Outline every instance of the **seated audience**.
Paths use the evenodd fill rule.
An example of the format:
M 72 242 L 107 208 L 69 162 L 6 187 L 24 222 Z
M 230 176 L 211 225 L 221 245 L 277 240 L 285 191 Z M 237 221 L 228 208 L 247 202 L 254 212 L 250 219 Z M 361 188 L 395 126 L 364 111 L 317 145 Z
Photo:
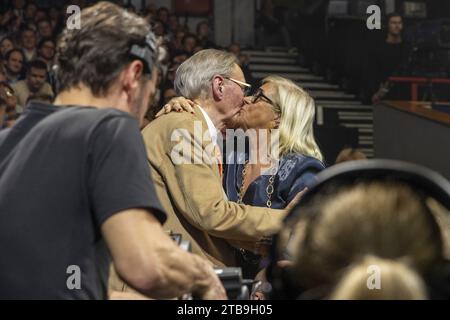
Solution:
M 198 46 L 198 40 L 196 36 L 192 34 L 187 34 L 183 37 L 182 42 L 182 46 L 181 50 L 177 50 L 174 54 L 175 56 L 184 55 L 187 57 L 193 56 L 195 48 Z
M 178 30 L 180 26 L 178 16 L 172 13 L 172 14 L 169 15 L 168 26 L 168 34 L 171 40 L 173 40 L 177 31 Z
M 6 122 L 7 118 L 6 113 L 7 106 L 6 101 L 2 98 L 0 96 L 0 130 L 6 127 Z
M 53 36 L 53 29 L 50 20 L 46 19 L 42 19 L 36 22 L 39 39 L 48 38 L 52 38 Z
M 25 22 L 32 22 L 34 19 L 35 14 L 38 8 L 36 4 L 32 2 L 29 2 L 25 5 L 24 10 L 24 18 Z
M 7 52 L 15 48 L 13 40 L 11 37 L 6 36 L 0 40 L 0 60 L 5 58 Z
M 21 30 L 20 43 L 21 47 L 25 56 L 25 60 L 28 62 L 31 61 L 36 58 L 37 52 L 36 47 L 37 43 L 37 39 L 35 31 L 29 28 L 28 28 Z
M 211 41 L 211 37 L 209 25 L 208 21 L 202 21 L 197 24 L 196 33 L 198 41 L 198 45 L 200 45 L 203 49 L 214 48 L 215 48 L 215 44 Z
M 17 103 L 14 91 L 8 83 L 4 82 L 0 82 L 0 98 L 4 101 L 6 106 L 5 111 L 4 124 L 7 128 L 13 125 L 18 116 L 17 107 Z
M 52 66 L 54 62 L 56 44 L 55 43 L 52 39 L 48 38 L 43 38 L 45 39 L 41 39 L 38 45 L 38 59 L 39 59 L 45 62 L 47 66 L 47 72 L 50 72 Z
M 54 95 L 52 89 L 50 85 L 46 80 L 47 76 L 47 66 L 44 61 L 38 60 L 34 60 L 28 64 L 28 69 L 26 75 L 26 79 L 17 82 L 12 85 L 17 99 L 17 104 L 19 108 L 19 113 L 21 113 L 26 106 L 26 103 L 30 95 L 47 95 L 52 96 Z
M 158 20 L 162 22 L 165 26 L 167 26 L 169 18 L 169 12 L 168 8 L 164 7 L 160 7 L 156 12 Z
M 6 53 L 5 60 L 5 67 L 7 82 L 12 84 L 20 80 L 22 76 L 23 68 L 25 61 L 25 56 L 21 49 L 12 49 Z

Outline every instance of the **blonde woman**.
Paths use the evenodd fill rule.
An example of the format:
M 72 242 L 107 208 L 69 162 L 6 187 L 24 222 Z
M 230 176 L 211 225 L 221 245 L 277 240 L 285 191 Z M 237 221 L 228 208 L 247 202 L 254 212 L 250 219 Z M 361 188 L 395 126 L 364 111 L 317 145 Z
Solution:
M 324 169 L 321 152 L 315 140 L 313 132 L 313 125 L 315 110 L 314 102 L 310 95 L 290 80 L 275 75 L 264 79 L 261 86 L 252 97 L 246 98 L 246 104 L 235 118 L 236 123 L 229 126 L 247 129 L 256 129 L 258 137 L 265 137 L 268 146 L 267 153 L 271 158 L 279 160 L 277 166 L 273 164 L 266 166 L 259 155 L 264 155 L 266 146 L 264 139 L 250 140 L 245 152 L 234 151 L 228 154 L 223 183 L 226 194 L 230 200 L 249 205 L 282 209 L 286 207 L 298 193 L 304 190 L 313 182 L 316 174 Z M 241 249 L 237 256 L 243 271 L 244 276 L 253 277 L 268 264 L 259 254 Z M 278 149 L 272 144 L 274 134 L 278 134 Z M 252 154 L 257 155 L 255 162 Z
M 236 123 L 232 126 L 247 129 L 256 129 L 258 137 L 265 137 L 268 143 L 267 152 L 274 159 L 280 159 L 277 168 L 273 171 L 274 167 L 266 166 L 262 158 L 250 156 L 264 154 L 261 149 L 266 147 L 261 140 L 250 140 L 249 146 L 244 153 L 234 152 L 227 155 L 227 164 L 224 179 L 224 188 L 229 199 L 241 203 L 256 206 L 265 206 L 278 209 L 285 208 L 299 192 L 305 189 L 313 180 L 315 175 L 323 169 L 322 155 L 313 135 L 313 125 L 315 110 L 314 100 L 302 89 L 290 80 L 276 76 L 271 76 L 264 79 L 261 86 L 252 97 L 246 98 L 246 104 L 234 119 Z M 274 129 L 278 131 L 278 147 L 276 148 L 269 142 L 273 140 Z

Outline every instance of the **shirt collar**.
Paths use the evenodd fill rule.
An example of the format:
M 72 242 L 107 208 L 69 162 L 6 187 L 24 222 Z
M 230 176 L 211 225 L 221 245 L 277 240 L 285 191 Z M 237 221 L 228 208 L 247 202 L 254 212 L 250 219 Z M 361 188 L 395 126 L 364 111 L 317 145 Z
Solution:
M 217 144 L 218 132 L 217 128 L 215 127 L 213 122 L 207 113 L 202 107 L 198 106 L 204 117 L 206 121 L 211 138 L 213 143 Z

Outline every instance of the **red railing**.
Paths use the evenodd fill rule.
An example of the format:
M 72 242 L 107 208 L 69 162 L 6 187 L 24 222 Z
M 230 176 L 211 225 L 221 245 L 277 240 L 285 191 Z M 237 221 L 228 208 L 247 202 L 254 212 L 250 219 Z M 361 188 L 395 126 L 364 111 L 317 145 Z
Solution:
M 436 84 L 445 84 L 450 85 L 450 79 L 446 78 L 436 78 L 414 77 L 389 77 L 388 80 L 392 82 L 396 82 L 409 83 L 411 84 L 411 101 L 418 101 L 418 90 L 419 86 L 423 85 Z

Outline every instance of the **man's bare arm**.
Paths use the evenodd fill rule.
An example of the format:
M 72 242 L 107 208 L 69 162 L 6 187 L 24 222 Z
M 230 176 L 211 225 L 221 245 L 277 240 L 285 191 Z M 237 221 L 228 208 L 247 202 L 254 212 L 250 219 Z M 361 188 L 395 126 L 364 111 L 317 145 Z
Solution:
M 165 234 L 158 220 L 146 210 L 138 209 L 132 209 L 115 214 L 102 224 L 102 233 L 111 252 L 114 264 L 118 273 L 127 284 L 143 294 L 152 298 L 161 299 L 178 297 L 191 292 L 203 299 L 226 299 L 225 290 L 211 267 L 206 260 L 180 249 L 169 236 Z

